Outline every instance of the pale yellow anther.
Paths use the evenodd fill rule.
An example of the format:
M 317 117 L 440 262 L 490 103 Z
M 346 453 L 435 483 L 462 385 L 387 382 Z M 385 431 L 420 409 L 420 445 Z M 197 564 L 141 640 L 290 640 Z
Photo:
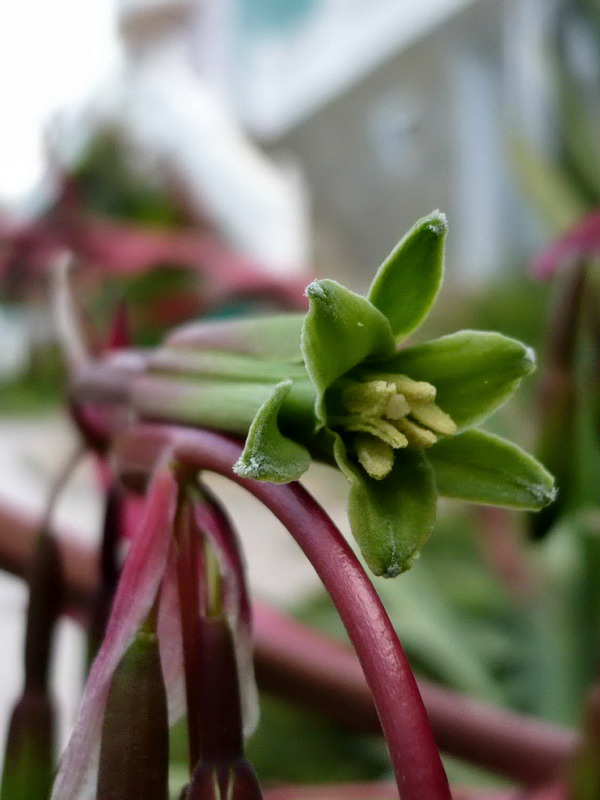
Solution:
M 436 389 L 432 384 L 422 381 L 415 381 L 406 376 L 400 375 L 395 378 L 395 384 L 397 391 L 405 395 L 405 396 L 411 404 L 414 402 L 425 403 L 434 403 L 436 395 Z
M 332 423 L 341 427 L 350 432 L 357 432 L 367 433 L 380 439 L 395 449 L 406 447 L 408 444 L 408 438 L 390 422 L 379 418 L 356 415 L 351 415 L 332 419 Z
M 456 434 L 457 426 L 450 416 L 435 404 L 431 404 L 413 404 L 411 408 L 411 416 L 424 425 L 436 432 L 443 435 L 450 436 Z
M 354 435 L 352 439 L 357 460 L 371 478 L 378 480 L 385 478 L 393 468 L 394 450 L 407 447 L 424 448 L 430 447 L 437 442 L 437 435 L 450 436 L 456 433 L 456 425 L 450 416 L 435 404 L 436 390 L 434 386 L 424 381 L 417 381 L 405 375 L 383 373 L 371 374 L 370 379 L 346 385 L 340 396 L 343 413 L 330 418 L 330 424 Z
M 436 395 L 436 388 L 430 383 L 423 381 L 416 381 L 405 375 L 391 374 L 381 374 L 376 376 L 376 379 L 391 383 L 395 386 L 397 393 L 403 394 L 410 403 L 434 403 Z
M 410 412 L 411 407 L 404 395 L 395 393 L 389 399 L 386 407 L 384 416 L 388 419 L 393 420 L 397 420 L 406 416 Z
M 386 477 L 392 469 L 394 461 L 394 455 L 392 447 L 378 438 L 368 434 L 365 433 L 356 435 L 354 443 L 358 460 L 369 476 L 377 480 L 380 480 Z
M 346 387 L 342 393 L 342 401 L 345 407 L 349 412 L 359 414 L 364 413 L 374 416 L 379 416 L 383 414 L 390 398 L 394 395 L 395 389 L 394 384 L 389 384 L 383 380 L 374 380 L 362 383 L 356 383 Z
M 436 435 L 431 431 L 415 423 L 409 419 L 403 418 L 394 423 L 398 428 L 406 437 L 410 445 L 416 447 L 429 447 L 436 443 L 437 439 Z

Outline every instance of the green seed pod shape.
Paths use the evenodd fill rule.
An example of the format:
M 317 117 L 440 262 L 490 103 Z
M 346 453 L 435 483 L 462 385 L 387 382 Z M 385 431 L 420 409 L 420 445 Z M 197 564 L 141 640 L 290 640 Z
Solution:
M 54 733 L 53 710 L 51 700 L 45 692 L 33 689 L 27 691 L 15 707 L 10 724 L 5 755 L 5 763 L 0 794 L 1 800 L 47 800 L 50 796 L 54 766 Z
M 168 797 L 168 728 L 167 703 L 156 634 L 145 628 L 140 631 L 120 662 L 112 681 L 103 724 L 97 794 L 97 800 L 164 800 Z

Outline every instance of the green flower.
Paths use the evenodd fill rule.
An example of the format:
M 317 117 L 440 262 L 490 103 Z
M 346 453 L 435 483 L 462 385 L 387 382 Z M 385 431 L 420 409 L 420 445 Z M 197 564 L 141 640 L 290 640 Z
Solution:
M 535 366 L 534 351 L 516 340 L 491 332 L 464 331 L 412 346 L 397 347 L 420 325 L 434 302 L 442 280 L 444 241 L 447 228 L 445 217 L 437 211 L 415 224 L 378 270 L 366 299 L 331 280 L 316 280 L 308 286 L 309 311 L 305 316 L 289 315 L 264 320 L 221 323 L 221 329 L 196 327 L 190 335 L 185 330 L 174 335 L 163 368 L 173 368 L 173 351 L 188 359 L 187 371 L 205 375 L 202 393 L 198 383 L 188 392 L 180 385 L 179 419 L 247 434 L 245 448 L 234 469 L 240 476 L 282 483 L 300 478 L 314 458 L 336 463 L 350 482 L 349 515 L 352 532 L 374 574 L 392 577 L 411 567 L 433 529 L 438 495 L 493 505 L 524 509 L 539 509 L 555 498 L 554 480 L 538 462 L 508 441 L 474 428 L 504 403 Z M 217 345 L 224 353 L 207 355 L 206 349 Z M 227 391 L 223 389 L 224 368 L 229 380 Z M 210 380 L 206 381 L 207 365 L 213 364 Z M 145 391 L 146 406 L 152 393 Z
M 301 344 L 305 367 L 315 390 L 315 430 L 326 453 L 328 439 L 336 462 L 350 482 L 349 514 L 352 531 L 369 565 L 374 573 L 393 577 L 411 566 L 434 527 L 437 494 L 490 504 L 538 510 L 554 498 L 553 480 L 540 464 L 511 443 L 483 431 L 468 430 L 484 420 L 512 395 L 521 378 L 534 370 L 534 353 L 521 343 L 495 333 L 465 331 L 399 350 L 398 345 L 419 326 L 434 302 L 441 283 L 446 222 L 443 215 L 435 213 L 418 222 L 393 251 L 378 272 L 365 299 L 331 280 L 314 281 L 307 290 L 310 306 L 302 327 Z M 292 383 L 281 383 L 256 416 L 236 471 L 248 477 L 278 481 L 296 479 L 307 469 L 311 455 L 302 445 L 279 433 L 278 414 Z

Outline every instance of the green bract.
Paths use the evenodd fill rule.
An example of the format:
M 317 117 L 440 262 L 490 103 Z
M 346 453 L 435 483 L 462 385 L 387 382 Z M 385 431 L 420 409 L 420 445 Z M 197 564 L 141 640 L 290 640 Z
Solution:
M 519 342 L 496 333 L 464 331 L 421 344 L 397 348 L 418 327 L 433 304 L 441 283 L 446 219 L 436 212 L 416 223 L 377 272 L 366 299 L 331 280 L 316 280 L 307 287 L 308 314 L 195 326 L 176 332 L 152 362 L 154 374 L 137 388 L 137 409 L 155 416 L 165 413 L 182 421 L 246 435 L 246 446 L 234 469 L 240 476 L 283 483 L 299 478 L 308 468 L 311 457 L 337 464 L 350 482 L 349 513 L 352 532 L 374 574 L 393 577 L 412 565 L 433 528 L 438 494 L 481 503 L 525 509 L 540 509 L 555 496 L 553 477 L 534 459 L 509 442 L 487 433 L 468 429 L 484 420 L 512 395 L 522 378 L 535 368 L 534 352 Z M 170 375 L 168 391 L 159 373 Z

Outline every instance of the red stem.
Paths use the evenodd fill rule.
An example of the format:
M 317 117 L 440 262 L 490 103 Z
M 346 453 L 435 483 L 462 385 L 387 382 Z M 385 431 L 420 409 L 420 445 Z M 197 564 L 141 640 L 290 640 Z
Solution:
M 397 786 L 391 782 L 377 782 L 372 783 L 332 784 L 313 786 L 279 786 L 266 791 L 264 795 L 264 800 L 392 800 L 397 797 Z M 457 788 L 452 789 L 452 800 L 519 800 L 512 791 L 496 792 L 491 793 L 486 791 Z
M 35 547 L 43 520 L 11 507 L 4 500 L 0 498 L 0 569 L 5 570 L 20 578 L 28 578 Z M 66 604 L 79 610 L 87 607 L 90 599 L 98 586 L 98 555 L 78 542 L 76 533 L 71 533 L 61 530 L 58 539 L 61 556 L 61 564 L 65 582 Z
M 201 484 L 200 489 L 202 500 L 195 504 L 194 510 L 196 523 L 210 540 L 225 560 L 227 569 L 233 574 L 238 596 L 238 611 L 242 624 L 251 631 L 252 624 L 252 613 L 250 595 L 247 582 L 241 546 L 238 537 L 226 512 L 221 503 L 205 484 Z
M 177 552 L 176 567 L 180 609 L 184 663 L 190 773 L 194 768 L 200 757 L 200 712 L 201 708 L 199 678 L 201 669 L 200 612 L 200 583 L 202 572 L 201 534 L 195 524 L 191 502 L 187 497 L 181 501 L 176 518 Z
M 416 682 L 391 622 L 373 586 L 349 545 L 324 511 L 299 484 L 276 485 L 238 478 L 231 469 L 242 451 L 237 442 L 216 433 L 163 426 L 152 426 L 153 435 L 162 433 L 173 448 L 173 455 L 187 465 L 216 472 L 240 484 L 260 500 L 288 529 L 312 564 L 334 602 L 356 651 L 371 691 L 389 749 L 399 791 L 404 800 L 450 800 L 450 790 Z M 139 444 L 150 431 L 146 425 L 138 425 L 120 441 L 121 464 L 126 475 L 128 443 L 134 443 L 137 456 L 141 454 Z
M 257 678 L 262 688 L 325 714 L 341 723 L 366 734 L 379 732 L 379 722 L 372 704 L 372 700 L 357 660 L 345 645 L 311 629 L 263 604 L 255 604 L 253 609 L 257 638 L 255 661 Z M 575 740 L 575 733 L 509 710 L 496 708 L 419 678 L 418 684 L 438 746 L 443 751 L 497 773 L 528 784 L 534 784 L 551 778 L 570 756 Z
M 361 668 L 352 652 L 345 645 L 296 622 L 267 606 L 255 605 L 253 611 L 256 624 L 256 660 L 257 676 L 262 687 L 294 702 L 299 702 L 359 731 L 376 734 L 380 732 L 379 722 Z M 420 679 L 419 686 L 438 745 L 444 751 L 513 779 L 531 784 L 549 779 L 572 754 L 576 736 L 574 731 L 464 697 L 459 693 L 436 686 Z M 39 529 L 40 521 L 13 510 L 0 501 L 0 567 L 22 578 L 28 571 Z M 73 538 L 61 532 L 59 544 L 65 577 L 66 599 L 72 611 L 85 608 L 97 585 L 97 564 L 95 554 L 88 549 L 78 547 Z

